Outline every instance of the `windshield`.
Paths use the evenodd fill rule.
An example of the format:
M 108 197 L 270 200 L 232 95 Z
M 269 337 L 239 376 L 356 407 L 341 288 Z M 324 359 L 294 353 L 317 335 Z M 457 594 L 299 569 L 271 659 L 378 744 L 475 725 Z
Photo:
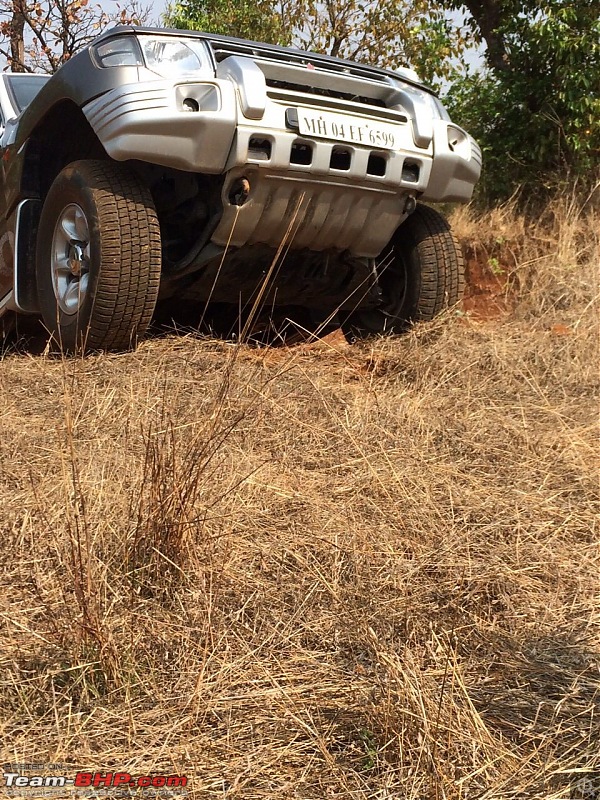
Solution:
M 48 75 L 21 75 L 17 76 L 9 75 L 6 76 L 13 102 L 19 113 L 25 109 L 37 94 L 50 76 Z

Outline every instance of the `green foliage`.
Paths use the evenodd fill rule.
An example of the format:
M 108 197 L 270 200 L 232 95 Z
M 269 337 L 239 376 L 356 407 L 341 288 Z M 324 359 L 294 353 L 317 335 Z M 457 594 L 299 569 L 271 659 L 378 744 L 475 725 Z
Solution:
M 464 43 L 456 26 L 452 25 L 440 5 L 428 0 L 380 0 L 376 2 L 361 0 L 307 0 L 301 16 L 297 17 L 294 38 L 295 43 L 308 49 L 392 69 L 409 65 L 417 71 L 424 81 L 434 84 L 455 77 L 456 66 L 452 59 L 457 58 L 463 48 Z
M 520 185 L 536 189 L 551 188 L 560 182 L 575 176 L 591 176 L 600 165 L 600 20 L 590 0 L 541 0 L 520 5 L 520 13 L 505 16 L 499 29 L 505 50 L 502 68 L 489 68 L 454 85 L 445 99 L 453 116 L 479 140 L 484 153 L 485 170 L 480 189 L 487 200 L 504 199 Z
M 289 44 L 291 37 L 283 15 L 275 13 L 274 4 L 268 0 L 181 0 L 168 7 L 163 21 L 166 26 L 185 30 L 201 30 L 223 35 L 233 36 L 241 38 L 278 44 Z
M 464 45 L 459 31 L 448 19 L 441 6 L 426 0 L 303 0 L 282 1 L 279 6 L 270 0 L 180 0 L 169 8 L 163 22 L 170 27 L 201 30 L 261 41 L 292 45 L 305 49 L 384 67 L 412 66 L 426 82 L 436 85 L 455 76 L 457 59 Z

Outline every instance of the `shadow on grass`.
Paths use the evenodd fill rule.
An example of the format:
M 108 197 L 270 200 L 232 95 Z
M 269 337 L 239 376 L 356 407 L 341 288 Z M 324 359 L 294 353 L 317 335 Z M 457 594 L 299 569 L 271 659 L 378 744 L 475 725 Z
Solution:
M 234 342 L 244 341 L 248 345 L 275 347 L 296 345 L 318 340 L 339 329 L 337 315 L 330 320 L 303 307 L 268 308 L 257 314 L 252 323 L 248 325 L 248 314 L 240 314 L 236 307 L 224 304 L 213 304 L 203 311 L 196 304 L 181 302 L 160 305 L 148 330 L 143 338 L 158 339 L 176 335 L 218 339 Z M 40 318 L 31 316 L 20 316 L 8 321 L 0 338 L 0 357 L 8 355 L 40 355 L 46 351 L 50 354 L 62 355 L 59 347 L 50 347 L 48 332 Z
M 470 691 L 471 698 L 487 728 L 505 741 L 510 741 L 538 764 L 539 786 L 528 786 L 527 797 L 579 797 L 580 781 L 588 776 L 597 781 L 600 765 L 600 658 L 587 621 L 583 620 L 578 626 L 527 639 L 509 638 L 498 641 L 491 654 L 494 659 L 486 681 Z M 513 787 L 507 787 L 507 797 L 520 796 Z

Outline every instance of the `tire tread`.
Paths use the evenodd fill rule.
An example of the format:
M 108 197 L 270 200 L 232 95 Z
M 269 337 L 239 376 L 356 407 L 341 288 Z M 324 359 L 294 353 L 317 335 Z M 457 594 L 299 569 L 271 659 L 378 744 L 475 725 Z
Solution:
M 100 350 L 122 350 L 134 347 L 145 332 L 149 324 L 157 301 L 161 274 L 161 249 L 159 223 L 150 190 L 128 166 L 105 160 L 86 160 L 70 163 L 58 176 L 53 187 L 74 180 L 81 181 L 92 196 L 98 223 L 99 267 L 91 309 L 78 323 L 74 343 L 71 334 L 64 343 L 67 349 Z M 48 327 L 56 329 L 57 338 L 62 342 L 56 310 Z

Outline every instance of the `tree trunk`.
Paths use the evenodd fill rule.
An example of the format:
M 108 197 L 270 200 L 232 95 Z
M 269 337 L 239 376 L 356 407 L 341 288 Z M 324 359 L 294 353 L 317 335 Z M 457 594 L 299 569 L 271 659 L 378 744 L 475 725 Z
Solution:
M 486 44 L 486 59 L 490 67 L 497 71 L 507 71 L 509 67 L 508 56 L 503 36 L 500 31 L 502 20 L 502 11 L 498 0 L 465 0 L 465 4 L 476 23 Z
M 25 45 L 24 40 L 25 18 L 23 4 L 25 0 L 13 0 L 12 7 L 12 13 L 10 31 L 10 40 L 11 60 L 10 64 L 12 72 L 26 72 L 25 63 Z

